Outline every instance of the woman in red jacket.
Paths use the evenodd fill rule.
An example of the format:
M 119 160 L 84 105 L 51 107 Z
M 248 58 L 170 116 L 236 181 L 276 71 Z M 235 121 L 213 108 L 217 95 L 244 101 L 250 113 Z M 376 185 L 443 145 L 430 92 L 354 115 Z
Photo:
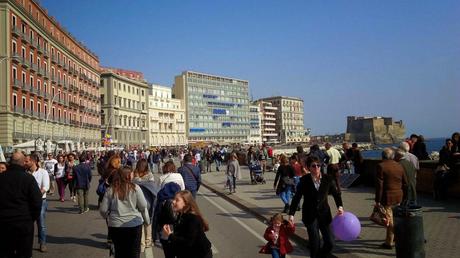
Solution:
M 282 214 L 278 213 L 273 216 L 271 220 L 271 224 L 266 230 L 264 234 L 264 238 L 269 241 L 260 251 L 259 253 L 272 254 L 272 258 L 285 258 L 286 254 L 292 252 L 293 248 L 291 244 L 288 239 L 289 235 L 293 234 L 295 230 L 295 225 L 291 222 L 284 220 Z

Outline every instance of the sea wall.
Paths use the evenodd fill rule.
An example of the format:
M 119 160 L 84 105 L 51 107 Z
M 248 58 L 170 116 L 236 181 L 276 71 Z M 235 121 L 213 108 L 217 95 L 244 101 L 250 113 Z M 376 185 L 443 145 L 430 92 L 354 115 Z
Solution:
M 417 191 L 420 193 L 433 194 L 433 186 L 435 170 L 437 165 L 437 161 L 430 161 L 420 161 L 420 170 L 417 175 Z M 370 186 L 375 186 L 376 168 L 378 163 L 382 161 L 379 159 L 365 159 L 363 165 L 362 182 Z M 460 197 L 460 181 L 458 177 L 451 184 L 449 188 L 449 195 L 453 197 Z

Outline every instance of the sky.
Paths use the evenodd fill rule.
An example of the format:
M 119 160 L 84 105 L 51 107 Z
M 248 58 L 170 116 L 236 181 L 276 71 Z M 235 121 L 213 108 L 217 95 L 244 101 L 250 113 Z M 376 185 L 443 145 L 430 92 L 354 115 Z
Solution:
M 342 133 L 346 131 L 346 116 L 390 116 L 405 123 L 407 134 L 415 133 L 430 137 L 446 137 L 460 130 L 460 18 L 460 0 L 409 1 L 349 0 L 336 1 L 226 0 L 142 0 L 137 1 L 105 0 L 41 0 L 41 5 L 78 39 L 99 56 L 100 65 L 142 71 L 149 82 L 172 86 L 175 76 L 186 70 L 195 71 L 249 80 L 252 98 L 280 95 L 301 97 L 304 101 L 305 126 L 312 129 L 312 135 Z

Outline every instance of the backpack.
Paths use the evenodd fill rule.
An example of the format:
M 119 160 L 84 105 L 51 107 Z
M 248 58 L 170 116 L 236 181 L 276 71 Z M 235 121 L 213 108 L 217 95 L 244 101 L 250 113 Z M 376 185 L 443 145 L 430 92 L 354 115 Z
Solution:
M 100 196 L 104 196 L 105 193 L 107 188 L 107 184 L 106 184 L 104 179 L 102 178 L 100 178 L 99 181 L 98 186 L 96 190 L 97 195 Z
M 172 203 L 172 199 L 166 199 L 168 200 L 164 200 L 160 205 L 160 209 L 158 219 L 158 224 L 161 225 L 170 224 L 174 224 L 176 221 L 176 215 L 173 209 Z

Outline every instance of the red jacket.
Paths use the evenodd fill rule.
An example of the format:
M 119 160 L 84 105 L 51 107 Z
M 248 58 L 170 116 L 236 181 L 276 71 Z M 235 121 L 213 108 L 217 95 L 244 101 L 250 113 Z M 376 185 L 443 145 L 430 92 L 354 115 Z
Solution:
M 290 242 L 288 237 L 295 232 L 295 225 L 290 223 L 289 222 L 285 220 L 281 226 L 280 228 L 279 235 L 279 243 L 280 255 L 284 255 L 293 251 L 293 247 Z M 268 242 L 268 243 L 260 249 L 259 253 L 270 254 L 271 254 L 271 246 L 273 246 L 273 241 L 271 231 L 273 230 L 273 226 L 269 226 L 266 230 L 264 234 L 264 238 L 269 241 Z

